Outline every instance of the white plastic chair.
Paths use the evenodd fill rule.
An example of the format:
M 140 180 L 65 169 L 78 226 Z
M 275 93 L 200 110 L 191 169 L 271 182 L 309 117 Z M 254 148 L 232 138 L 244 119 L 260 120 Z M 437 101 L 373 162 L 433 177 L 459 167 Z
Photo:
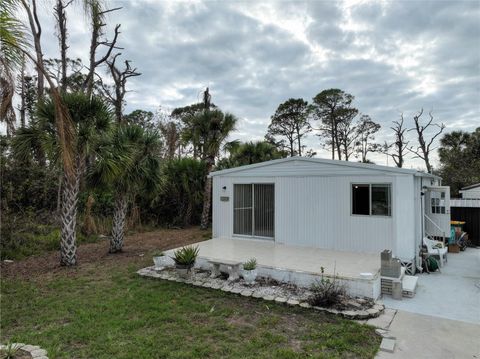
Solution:
M 445 246 L 443 242 L 439 241 L 433 240 L 427 237 L 424 237 L 423 240 L 424 245 L 427 247 L 428 253 L 430 255 L 439 257 L 440 265 L 442 268 L 444 264 L 444 262 L 447 262 L 447 258 L 448 248 L 446 247 Z

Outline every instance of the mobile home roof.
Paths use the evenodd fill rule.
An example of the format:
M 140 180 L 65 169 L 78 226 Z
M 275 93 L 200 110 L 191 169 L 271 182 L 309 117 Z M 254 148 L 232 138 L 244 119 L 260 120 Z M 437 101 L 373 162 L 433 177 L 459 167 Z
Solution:
M 226 175 L 233 175 L 238 172 L 285 163 L 301 161 L 320 165 L 325 164 L 329 165 L 342 166 L 367 170 L 387 172 L 390 172 L 398 174 L 407 174 L 424 177 L 435 178 L 440 178 L 440 177 L 413 169 L 409 169 L 385 166 L 370 164 L 345 161 L 315 158 L 297 157 L 291 157 L 287 158 L 274 160 L 248 165 L 222 170 L 212 172 L 208 175 L 211 177 Z

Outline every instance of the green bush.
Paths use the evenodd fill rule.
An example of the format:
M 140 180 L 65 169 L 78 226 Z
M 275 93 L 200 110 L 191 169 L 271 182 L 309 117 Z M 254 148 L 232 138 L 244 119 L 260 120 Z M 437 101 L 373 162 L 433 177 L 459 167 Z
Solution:
M 174 255 L 173 259 L 177 265 L 186 266 L 190 269 L 194 265 L 199 252 L 199 247 L 197 246 L 187 246 L 182 248 L 175 251 Z
M 243 265 L 243 269 L 246 270 L 252 270 L 256 269 L 257 263 L 256 259 L 255 258 L 251 258 L 251 259 L 244 263 Z

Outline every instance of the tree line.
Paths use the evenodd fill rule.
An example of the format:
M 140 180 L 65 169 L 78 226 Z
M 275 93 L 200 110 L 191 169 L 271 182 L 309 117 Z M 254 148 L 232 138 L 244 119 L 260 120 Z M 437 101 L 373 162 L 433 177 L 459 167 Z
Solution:
M 305 137 L 312 132 L 319 137 L 319 142 L 322 147 L 329 150 L 332 159 L 349 161 L 354 157 L 359 161 L 365 163 L 371 162 L 367 157 L 369 153 L 381 153 L 391 157 L 397 167 L 403 167 L 408 153 L 423 160 L 429 174 L 434 170 L 431 164 L 431 155 L 435 147 L 437 137 L 441 135 L 446 125 L 433 122 L 433 113 L 429 112 L 429 120 L 422 122 L 423 109 L 414 115 L 411 129 L 406 126 L 402 113 L 399 120 L 394 120 L 390 128 L 393 133 L 394 140 L 390 143 L 376 141 L 376 136 L 381 128 L 380 124 L 374 121 L 369 115 L 361 113 L 354 105 L 354 96 L 339 89 L 326 89 L 314 96 L 311 103 L 301 98 L 291 98 L 279 105 L 272 117 L 265 138 L 267 142 L 282 150 L 290 156 L 312 156 L 316 154 L 312 149 L 307 149 L 304 143 Z M 407 135 L 409 131 L 415 131 L 414 140 L 409 140 Z
M 207 229 L 211 211 L 211 181 L 207 176 L 211 171 L 293 156 L 314 156 L 315 152 L 305 146 L 305 137 L 312 135 L 318 136 L 321 145 L 330 151 L 332 159 L 370 162 L 368 155 L 374 152 L 384 153 L 391 157 L 398 167 L 403 167 L 408 154 L 424 159 L 427 171 L 432 172 L 431 155 L 445 126 L 434 122 L 431 111 L 428 120 L 421 109 L 414 117 L 411 128 L 404 123 L 403 115 L 392 123 L 393 143 L 380 143 L 375 139 L 381 126 L 354 106 L 354 96 L 339 89 L 327 89 L 314 96 L 311 103 L 303 99 L 290 99 L 279 105 L 271 118 L 264 140 L 243 142 L 231 138 L 239 120 L 235 115 L 221 110 L 214 102 L 208 88 L 204 89 L 201 101 L 168 111 L 160 108 L 156 113 L 139 109 L 125 114 L 126 96 L 130 79 L 142 74 L 128 59 L 122 58 L 120 24 L 116 25 L 111 35 L 106 33 L 106 14 L 122 8 L 108 8 L 101 0 L 86 0 L 82 2 L 90 32 L 88 64 L 68 57 L 68 22 L 66 10 L 72 1 L 56 0 L 51 13 L 55 18 L 59 52 L 57 58 L 45 58 L 42 47 L 42 25 L 38 16 L 36 0 L 4 0 L 0 9 L 0 38 L 2 50 L 0 57 L 0 116 L 8 132 L 0 140 L 2 177 L 1 206 L 4 219 L 3 246 L 9 238 L 14 242 L 20 237 L 16 231 L 22 218 L 51 221 L 60 227 L 60 263 L 68 266 L 77 264 L 77 235 L 79 231 L 85 234 L 98 233 L 100 224 L 107 223 L 110 236 L 110 253 L 122 251 L 125 230 L 141 223 L 182 227 L 197 224 Z M 474 181 L 480 172 L 473 172 L 468 177 L 454 176 L 456 156 L 478 155 L 478 131 L 472 134 L 460 133 L 448 134 L 442 138 L 440 152 L 443 173 L 455 179 L 457 187 L 466 179 Z M 17 13 L 26 13 L 26 24 L 17 19 Z M 18 107 L 14 108 L 14 96 L 18 96 Z
M 2 212 L 15 218 L 29 210 L 54 210 L 60 227 L 60 261 L 62 265 L 76 265 L 77 259 L 78 208 L 83 209 L 81 228 L 87 232 L 96 230 L 92 212 L 99 197 L 105 206 L 103 213 L 111 216 L 110 254 L 122 251 L 128 209 L 138 213 L 140 203 L 145 205 L 152 215 L 157 205 L 163 208 L 174 207 L 176 214 L 170 217 L 175 222 L 191 223 L 200 201 L 202 207 L 201 226 L 207 229 L 211 200 L 211 183 L 207 178 L 221 147 L 237 122 L 236 116 L 222 111 L 210 102 L 211 97 L 207 89 L 202 103 L 175 110 L 171 115 L 186 124 L 181 133 L 173 120 L 153 124 L 148 113 L 137 111 L 126 117 L 124 110 L 129 78 L 142 75 L 127 58 L 121 64 L 120 23 L 115 26 L 112 34 L 106 34 L 106 15 L 122 8 L 107 8 L 104 2 L 99 0 L 86 0 L 82 3 L 90 31 L 90 47 L 87 65 L 79 59 L 69 59 L 67 8 L 73 3 L 66 0 L 56 0 L 51 11 L 56 21 L 59 58 L 45 59 L 42 47 L 42 25 L 38 15 L 37 0 L 6 0 L 0 9 L 1 61 L 1 91 L 0 116 L 7 129 L 7 135 L 2 137 L 2 173 L 9 181 L 2 186 Z M 33 198 L 18 192 L 16 185 L 19 181 L 27 187 L 35 187 Z M 19 99 L 19 128 L 17 122 L 13 99 L 17 92 Z M 28 20 L 25 24 L 16 17 L 23 12 Z M 193 159 L 183 157 L 193 149 Z M 180 151 L 180 158 L 174 158 L 178 147 Z M 33 66 L 33 74 L 26 72 Z M 21 172 L 28 178 L 18 177 Z

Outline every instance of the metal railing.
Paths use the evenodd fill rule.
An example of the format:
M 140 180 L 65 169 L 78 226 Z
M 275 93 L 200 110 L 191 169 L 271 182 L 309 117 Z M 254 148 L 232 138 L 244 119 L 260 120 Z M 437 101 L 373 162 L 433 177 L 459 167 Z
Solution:
M 446 233 L 442 228 L 429 217 L 425 214 L 424 213 L 424 217 L 440 231 L 443 235 L 444 240 L 446 238 L 448 238 L 445 235 Z M 425 235 L 426 234 L 428 238 L 432 239 L 434 239 L 429 237 L 433 237 L 425 231 Z

